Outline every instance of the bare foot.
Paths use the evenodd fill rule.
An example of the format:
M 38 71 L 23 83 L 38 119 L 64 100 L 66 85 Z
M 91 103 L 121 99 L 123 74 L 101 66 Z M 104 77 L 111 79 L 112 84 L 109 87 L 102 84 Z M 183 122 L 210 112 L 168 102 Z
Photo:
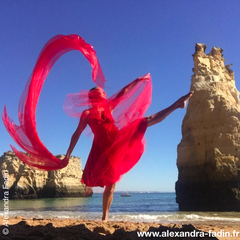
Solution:
M 108 222 L 108 216 L 103 216 L 102 218 L 102 222 Z
M 186 106 L 187 102 L 191 96 L 192 96 L 194 92 L 192 91 L 189 92 L 189 93 L 185 95 L 178 99 L 178 100 L 174 103 L 178 106 L 176 107 L 183 108 Z

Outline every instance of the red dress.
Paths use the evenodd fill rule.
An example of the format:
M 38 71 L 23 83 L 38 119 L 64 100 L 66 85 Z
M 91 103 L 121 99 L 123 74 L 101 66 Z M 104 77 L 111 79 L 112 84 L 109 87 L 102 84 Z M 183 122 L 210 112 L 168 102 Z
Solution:
M 119 130 L 115 124 L 111 112 L 106 108 L 101 117 L 93 108 L 90 111 L 89 125 L 94 135 L 92 147 L 83 173 L 82 182 L 89 186 L 99 186 L 101 187 L 110 185 L 117 182 L 121 177 L 124 174 L 130 170 L 139 160 L 144 150 L 144 146 L 143 137 L 147 127 L 146 118 L 136 120 L 127 126 Z

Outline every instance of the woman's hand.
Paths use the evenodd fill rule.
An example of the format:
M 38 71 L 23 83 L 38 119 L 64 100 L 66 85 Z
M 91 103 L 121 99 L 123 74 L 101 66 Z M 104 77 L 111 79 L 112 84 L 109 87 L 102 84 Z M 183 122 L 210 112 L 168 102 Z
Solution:
M 65 158 L 61 160 L 61 168 L 63 168 L 67 166 L 69 162 L 69 158 L 66 158 L 65 156 Z
M 137 78 L 138 81 L 148 82 L 151 76 L 150 77 L 150 73 L 149 73 L 144 76 Z

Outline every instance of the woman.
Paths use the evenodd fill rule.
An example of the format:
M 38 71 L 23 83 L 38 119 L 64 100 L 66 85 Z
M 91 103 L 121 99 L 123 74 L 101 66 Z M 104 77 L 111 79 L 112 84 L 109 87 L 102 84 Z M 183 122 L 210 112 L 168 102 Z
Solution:
M 71 154 L 83 130 L 89 125 L 94 135 L 93 144 L 84 170 L 82 182 L 89 186 L 98 186 L 105 187 L 103 198 L 103 221 L 108 221 L 108 214 L 112 201 L 116 182 L 138 162 L 144 150 L 143 138 L 147 127 L 155 124 L 161 121 L 173 111 L 179 108 L 183 108 L 193 92 L 191 92 L 181 98 L 169 107 L 149 117 L 143 117 L 151 101 L 151 79 L 150 74 L 136 79 L 117 93 L 108 99 L 103 89 L 106 80 L 104 76 L 93 46 L 87 43 L 79 35 L 58 35 L 49 40 L 42 49 L 21 97 L 18 110 L 19 125 L 14 124 L 8 115 L 6 106 L 2 115 L 2 119 L 7 130 L 15 141 L 27 154 L 17 150 L 15 147 L 11 146 L 17 157 L 31 168 L 48 171 L 61 169 L 67 166 Z M 72 50 L 76 50 L 81 52 L 89 62 L 92 67 L 92 79 L 99 87 L 93 89 L 85 94 L 70 94 L 64 108 L 71 116 L 80 117 L 80 121 L 76 130 L 72 137 L 66 156 L 63 160 L 56 158 L 46 147 L 40 139 L 36 127 L 36 109 L 41 90 L 48 74 L 55 63 L 62 55 Z M 76 106 L 77 112 L 80 106 L 91 106 L 79 115 L 79 113 L 71 112 Z
M 193 95 L 193 91 L 182 97 L 169 107 L 153 115 L 136 120 L 120 129 L 116 127 L 112 114 L 113 111 L 120 102 L 123 96 L 131 90 L 138 84 L 142 82 L 150 81 L 150 74 L 135 80 L 121 90 L 111 101 L 107 102 L 106 95 L 102 88 L 97 87 L 90 90 L 88 96 L 91 103 L 91 107 L 82 113 L 78 126 L 71 139 L 70 145 L 66 154 L 66 159 L 70 159 L 69 158 L 81 134 L 88 124 L 94 134 L 93 144 L 83 173 L 82 182 L 88 186 L 92 187 L 96 186 L 105 187 L 105 190 L 103 194 L 103 211 L 102 220 L 107 221 L 110 207 L 113 199 L 113 195 L 116 183 L 122 175 L 131 169 L 138 161 L 143 153 L 144 147 L 142 141 L 145 132 L 148 127 L 160 122 L 172 112 L 179 108 L 184 108 L 188 99 Z

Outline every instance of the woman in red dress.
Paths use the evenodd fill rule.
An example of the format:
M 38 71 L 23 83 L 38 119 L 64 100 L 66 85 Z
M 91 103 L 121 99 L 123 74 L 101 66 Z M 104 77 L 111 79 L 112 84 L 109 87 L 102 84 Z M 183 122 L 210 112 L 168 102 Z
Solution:
M 57 35 L 48 41 L 43 48 L 39 56 L 32 73 L 28 81 L 19 103 L 18 114 L 20 124 L 16 125 L 8 116 L 7 111 L 5 106 L 2 116 L 3 121 L 7 130 L 18 145 L 29 154 L 18 151 L 15 147 L 11 146 L 17 157 L 30 167 L 36 169 L 49 171 L 63 168 L 67 166 L 71 154 L 83 130 L 89 125 L 94 135 L 92 147 L 83 174 L 82 182 L 91 187 L 96 186 L 105 187 L 103 198 L 103 215 L 102 220 L 107 222 L 109 209 L 111 205 L 116 182 L 138 162 L 144 150 L 144 134 L 148 126 L 153 125 L 161 121 L 172 112 L 178 108 L 183 108 L 193 92 L 191 92 L 181 98 L 169 107 L 155 114 L 145 118 L 144 115 L 151 102 L 151 93 L 152 87 L 150 73 L 135 80 L 107 100 L 106 95 L 102 88 L 106 81 L 96 55 L 96 51 L 78 35 Z M 66 156 L 63 160 L 56 158 L 46 147 L 41 141 L 37 133 L 35 115 L 38 101 L 42 87 L 49 72 L 57 60 L 65 53 L 74 50 L 78 50 L 83 54 L 92 66 L 92 79 L 99 86 L 87 92 L 83 92 L 68 95 L 64 107 L 66 112 L 70 115 L 80 118 L 78 126 L 72 137 Z M 87 106 L 83 112 L 81 109 Z
M 192 96 L 192 92 L 182 97 L 169 107 L 153 115 L 139 119 L 137 119 L 120 129 L 117 128 L 112 113 L 115 108 L 120 102 L 123 95 L 126 94 L 140 82 L 151 81 L 148 79 L 149 75 L 143 77 L 135 80 L 121 90 L 112 101 L 107 102 L 105 93 L 102 88 L 97 87 L 89 91 L 89 101 L 92 103 L 90 108 L 84 111 L 81 116 L 78 126 L 71 139 L 70 145 L 66 154 L 66 159 L 70 159 L 69 158 L 81 134 L 88 124 L 94 134 L 94 137 L 92 147 L 83 173 L 82 182 L 88 186 L 92 187 L 96 186 L 105 187 L 105 190 L 103 194 L 103 211 L 102 220 L 107 221 L 110 207 L 113 199 L 113 195 L 116 184 L 120 177 L 131 169 L 139 160 L 144 150 L 144 144 L 142 142 L 146 128 L 160 122 L 172 112 L 179 108 L 184 108 L 188 99 Z

